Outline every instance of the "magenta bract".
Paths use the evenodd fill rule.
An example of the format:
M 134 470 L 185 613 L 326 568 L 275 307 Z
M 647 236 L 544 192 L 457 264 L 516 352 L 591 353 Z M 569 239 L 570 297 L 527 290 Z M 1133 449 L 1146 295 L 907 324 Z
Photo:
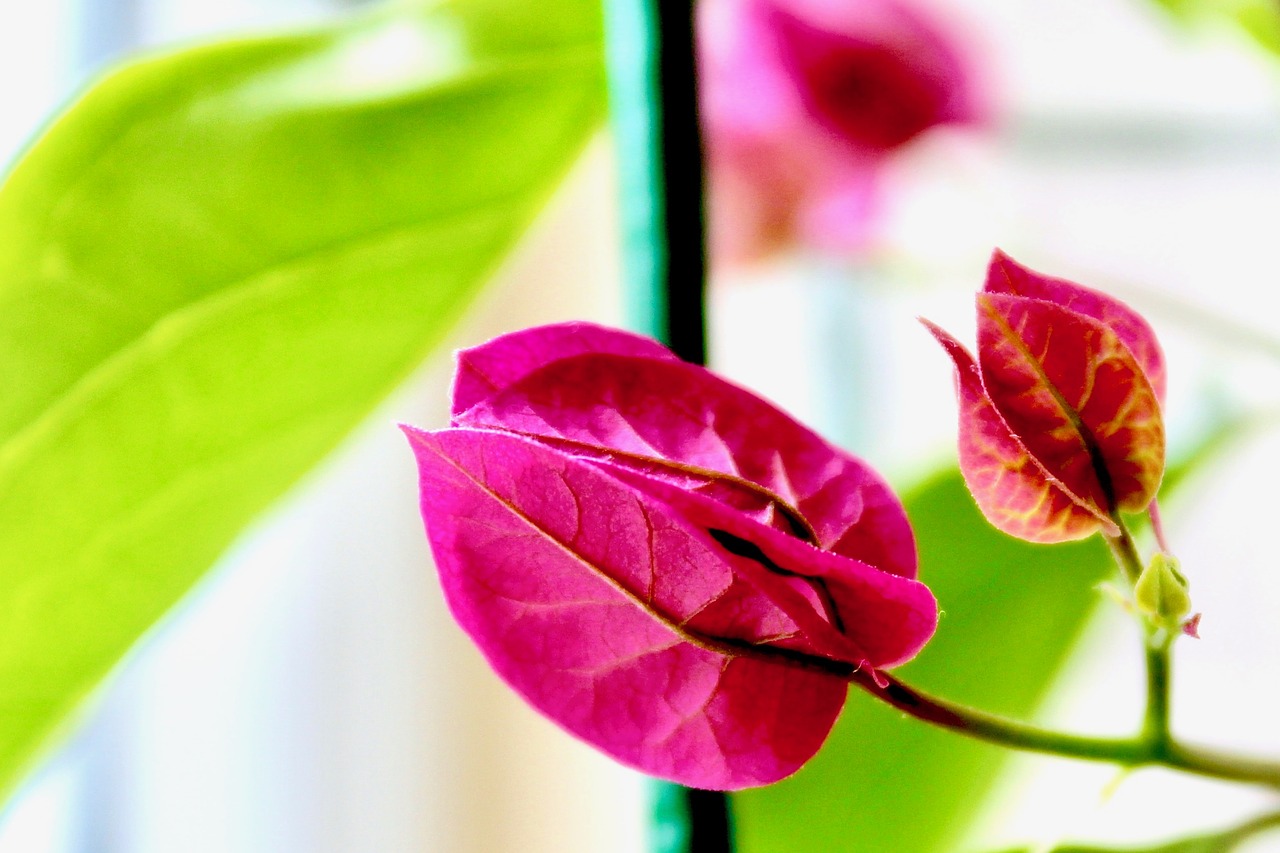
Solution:
M 992 258 L 983 292 L 978 295 L 978 359 L 939 327 L 926 323 L 956 364 L 960 416 L 959 465 L 980 508 L 994 526 L 1017 537 L 1044 543 L 1082 538 L 1096 532 L 1115 533 L 1117 513 L 1144 510 L 1154 498 L 1163 473 L 1165 447 L 1161 406 L 1165 385 L 1164 359 L 1153 332 L 1138 314 L 1118 300 L 1073 283 L 1035 273 L 996 250 Z
M 888 151 L 903 145 L 935 125 L 969 122 L 978 114 L 969 70 L 949 38 L 922 12 L 899 0 L 857 0 L 841 3 L 815 3 L 793 0 L 758 0 L 776 37 L 781 59 L 810 115 L 849 145 L 870 151 Z
M 948 28 L 902 0 L 851 0 L 842 3 L 801 0 L 706 0 L 698 4 L 700 95 L 710 171 L 712 244 L 719 258 L 747 262 L 797 241 L 829 250 L 858 250 L 868 242 L 880 200 L 880 171 L 887 157 L 933 127 L 977 123 L 985 111 L 977 102 L 974 73 Z
M 509 334 L 459 355 L 452 428 L 429 432 L 405 427 L 420 467 L 424 519 L 449 607 L 498 673 L 540 711 L 603 751 L 643 771 L 697 787 L 731 789 L 767 784 L 794 772 L 820 747 L 843 704 L 850 670 L 893 666 L 912 657 L 934 633 L 938 611 L 930 591 L 917 581 L 914 540 L 900 503 L 876 474 L 761 399 L 637 336 L 579 322 Z

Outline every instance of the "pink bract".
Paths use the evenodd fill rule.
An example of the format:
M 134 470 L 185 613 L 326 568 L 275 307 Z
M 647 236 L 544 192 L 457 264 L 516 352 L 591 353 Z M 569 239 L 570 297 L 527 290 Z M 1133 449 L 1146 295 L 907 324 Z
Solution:
M 879 171 L 887 156 L 934 126 L 978 122 L 983 110 L 977 103 L 973 73 L 946 29 L 900 0 L 853 0 L 838 3 L 815 0 L 707 0 L 699 5 L 701 101 L 710 169 L 712 242 L 718 256 L 734 261 L 749 261 L 796 241 L 830 250 L 858 250 L 869 241 L 880 200 Z
M 997 250 L 992 257 L 984 290 L 978 296 L 978 359 L 942 329 L 925 322 L 955 363 L 960 413 L 959 450 L 961 471 L 980 508 L 994 526 L 1017 537 L 1041 543 L 1083 538 L 1097 531 L 1114 534 L 1119 512 L 1143 511 L 1154 499 L 1163 473 L 1165 444 L 1161 409 L 1165 384 L 1164 358 L 1151 327 L 1132 308 L 1103 293 L 1029 270 Z
M 453 613 L 498 673 L 534 706 L 571 732 L 639 770 L 696 787 L 731 789 L 767 784 L 793 773 L 819 749 L 844 702 L 850 672 L 901 664 L 920 649 L 936 629 L 937 607 L 929 590 L 917 581 L 914 540 L 902 507 L 878 475 L 761 399 L 637 336 L 580 322 L 516 332 L 459 354 L 452 427 L 430 432 L 405 427 L 419 464 L 423 515 L 445 594 Z

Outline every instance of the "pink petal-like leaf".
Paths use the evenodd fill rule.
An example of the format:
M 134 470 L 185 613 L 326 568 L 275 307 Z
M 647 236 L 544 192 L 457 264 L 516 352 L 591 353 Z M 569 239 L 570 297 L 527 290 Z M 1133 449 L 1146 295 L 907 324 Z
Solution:
M 944 123 L 973 121 L 977 114 L 972 87 L 964 62 L 953 44 L 930 21 L 909 6 L 888 0 L 862 0 L 856 5 L 835 3 L 817 4 L 760 3 L 777 38 L 782 63 L 794 79 L 796 88 L 811 116 L 843 142 L 875 151 L 887 151 L 900 147 L 928 129 Z
M 889 668 L 913 658 L 933 635 L 937 624 L 937 604 L 931 592 L 922 583 L 874 568 L 859 560 L 824 551 L 783 531 L 763 524 L 720 501 L 659 478 L 642 478 L 608 463 L 601 463 L 623 480 L 666 503 L 693 524 L 711 531 L 714 538 L 732 555 L 739 571 L 755 579 L 753 584 L 787 612 L 803 632 L 807 650 L 877 668 Z M 779 586 L 787 586 L 804 596 L 805 608 L 788 606 Z
M 514 333 L 460 354 L 452 429 L 429 433 L 406 428 L 420 465 L 423 514 L 447 598 L 458 620 L 504 679 L 552 719 L 618 759 L 656 775 L 700 787 L 729 789 L 768 783 L 793 772 L 819 748 L 842 704 L 848 678 L 911 659 L 937 628 L 937 605 L 930 591 L 917 581 L 914 540 L 902 507 L 878 475 L 761 399 L 673 355 L 647 339 L 578 322 Z
M 550 361 L 585 353 L 608 353 L 637 356 L 662 360 L 678 360 L 670 351 L 651 339 L 623 331 L 580 322 L 567 322 L 525 329 L 505 335 L 479 346 L 460 351 L 457 356 L 457 371 L 454 379 L 452 411 L 456 417 L 479 401 L 512 384 Z
M 914 540 L 902 507 L 883 480 L 865 464 L 828 443 L 767 402 L 697 366 L 669 359 L 604 352 L 552 359 L 454 417 L 457 425 L 501 429 L 577 443 L 584 453 L 620 454 L 647 460 L 652 467 L 663 462 L 733 477 L 760 487 L 794 509 L 812 529 L 818 547 L 908 578 L 917 574 Z M 672 471 L 673 480 L 687 481 L 688 471 Z M 502 346 L 501 338 L 489 345 Z
M 1160 401 L 1164 402 L 1167 382 L 1164 355 L 1154 332 L 1145 319 L 1132 308 L 1111 296 L 1066 280 L 1043 275 L 1018 263 L 997 248 L 991 257 L 984 288 L 984 292 L 1017 295 L 1048 301 L 1097 320 L 1112 330 L 1126 346 L 1147 378 Z
M 999 530 L 1028 541 L 1050 543 L 1083 538 L 1101 529 L 1111 533 L 1115 532 L 1115 524 L 1095 507 L 1076 496 L 1042 466 L 1004 420 L 987 395 L 978 366 L 969 352 L 947 332 L 927 321 L 923 321 L 955 363 L 959 408 L 959 464 L 966 483 L 983 515 Z
M 1164 467 L 1163 423 L 1158 399 L 1134 358 L 1115 333 L 1096 320 L 1043 300 L 1000 294 L 981 294 L 978 298 L 978 349 L 984 387 L 1001 415 L 1040 464 L 1079 497 L 1108 515 L 1117 509 L 1135 512 L 1146 508 L 1157 491 Z
M 847 684 L 837 670 L 822 671 L 830 637 L 810 639 L 786 611 L 802 612 L 805 599 L 793 595 L 785 609 L 757 591 L 774 573 L 758 560 L 737 555 L 669 505 L 609 475 L 605 463 L 572 457 L 529 438 L 485 430 L 453 429 L 430 433 L 406 429 L 419 463 L 424 515 L 449 606 L 498 673 L 530 702 L 561 725 L 624 762 L 649 773 L 703 788 L 732 789 L 770 783 L 795 771 L 819 748 L 843 703 Z

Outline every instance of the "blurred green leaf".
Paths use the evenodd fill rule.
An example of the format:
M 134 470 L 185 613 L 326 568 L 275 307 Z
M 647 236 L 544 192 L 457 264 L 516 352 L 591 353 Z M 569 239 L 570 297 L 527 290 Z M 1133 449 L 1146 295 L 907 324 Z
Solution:
M 1280 6 L 1273 0 L 1241 0 L 1237 5 L 1234 16 L 1237 23 L 1259 44 L 1280 57 Z
M 1098 598 L 1093 588 L 1112 569 L 1101 538 L 1055 547 L 1034 546 L 997 532 L 979 514 L 957 471 L 952 470 L 927 482 L 905 499 L 918 538 L 922 577 L 934 591 L 944 612 L 937 635 L 920 657 L 900 671 L 906 681 L 946 697 L 1021 718 L 1030 717 L 1063 662 Z M 830 739 L 815 759 L 795 776 L 769 788 L 745 792 L 734 798 L 743 853 L 798 851 L 951 851 L 967 827 L 1007 757 L 1006 751 L 921 724 L 855 690 Z
M 1261 46 L 1280 57 L 1280 4 L 1273 0 L 1153 0 L 1185 24 L 1194 26 L 1204 22 L 1221 21 L 1237 26 Z
M 0 618 L 0 790 L 8 790 L 51 732 L 145 630 L 191 586 L 250 519 L 303 474 L 426 356 L 535 214 L 604 114 L 601 16 L 595 0 L 458 0 L 366 15 L 325 31 L 214 44 L 134 63 L 103 79 L 35 142 L 0 188 Z

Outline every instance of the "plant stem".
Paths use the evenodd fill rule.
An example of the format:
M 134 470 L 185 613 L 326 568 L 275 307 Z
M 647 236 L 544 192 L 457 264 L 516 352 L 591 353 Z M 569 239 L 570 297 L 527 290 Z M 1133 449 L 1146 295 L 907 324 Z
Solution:
M 1148 710 L 1141 733 L 1127 738 L 1096 737 L 1049 730 L 981 711 L 931 695 L 881 671 L 791 649 L 702 635 L 673 620 L 667 625 L 688 642 L 727 657 L 746 656 L 835 676 L 855 685 L 910 716 L 957 733 L 1009 748 L 1134 767 L 1156 765 L 1219 779 L 1263 785 L 1280 790 L 1280 761 L 1270 761 L 1178 743 L 1167 731 L 1168 701 L 1167 636 L 1153 645 L 1161 654 L 1152 656 Z
M 1146 703 L 1142 733 L 1144 738 L 1154 750 L 1163 751 L 1171 739 L 1169 722 L 1170 710 L 1170 648 L 1172 637 L 1162 630 L 1150 629 L 1147 634 L 1145 645 L 1146 679 L 1147 686 Z
M 1147 743 L 1140 738 L 1104 738 L 1070 734 L 1044 729 L 977 710 L 932 696 L 884 673 L 875 676 L 860 670 L 852 676 L 851 681 L 889 704 L 915 718 L 981 740 L 1012 748 L 1079 759 L 1104 761 L 1134 767 L 1149 762 L 1153 759 Z
M 1127 738 L 1110 738 L 1079 735 L 1044 729 L 984 712 L 934 697 L 885 674 L 859 670 L 848 677 L 851 682 L 912 717 L 976 739 L 1016 749 L 1085 760 L 1100 761 L 1128 767 L 1162 766 L 1212 778 L 1263 785 L 1280 789 L 1280 763 L 1180 744 L 1168 737 L 1153 742 L 1146 734 Z
M 1171 739 L 1165 746 L 1162 757 L 1152 763 L 1195 774 L 1223 780 L 1253 783 L 1280 789 L 1280 763 L 1212 749 L 1181 744 Z
M 1234 849 L 1240 843 L 1256 835 L 1280 826 L 1280 812 L 1273 812 L 1250 820 L 1222 834 L 1221 839 L 1226 845 L 1226 850 Z
M 1104 537 L 1118 566 L 1131 584 L 1135 584 L 1143 569 L 1143 564 L 1131 534 L 1119 513 L 1113 513 L 1112 518 L 1119 531 L 1116 535 Z
M 1157 499 L 1153 498 L 1148 508 L 1148 515 L 1150 522 L 1152 531 L 1156 539 L 1158 547 L 1166 553 L 1172 553 L 1172 549 L 1170 548 L 1164 532 L 1162 519 L 1160 513 Z
M 1092 737 L 1044 729 L 963 706 L 930 695 L 885 674 L 858 669 L 847 676 L 851 682 L 912 717 L 981 740 L 1012 748 L 1085 760 L 1103 761 L 1128 767 L 1162 766 L 1208 777 L 1280 788 L 1280 763 L 1177 743 L 1170 731 L 1170 651 L 1176 632 L 1149 624 L 1144 639 L 1146 678 L 1146 704 L 1141 731 L 1137 736 L 1125 738 Z M 1112 516 L 1120 532 L 1106 539 L 1121 571 L 1134 583 L 1142 571 L 1142 562 L 1130 532 L 1118 514 Z
M 1142 735 L 1154 753 L 1161 754 L 1170 742 L 1170 694 L 1171 646 L 1176 634 L 1148 623 L 1144 638 L 1144 658 L 1146 674 L 1146 703 L 1143 722 Z M 1138 552 L 1131 533 L 1118 512 L 1111 515 L 1119 531 L 1116 536 L 1105 537 L 1119 568 L 1131 584 L 1135 585 L 1143 569 L 1143 562 Z M 1158 524 L 1154 499 L 1151 504 L 1153 523 Z

